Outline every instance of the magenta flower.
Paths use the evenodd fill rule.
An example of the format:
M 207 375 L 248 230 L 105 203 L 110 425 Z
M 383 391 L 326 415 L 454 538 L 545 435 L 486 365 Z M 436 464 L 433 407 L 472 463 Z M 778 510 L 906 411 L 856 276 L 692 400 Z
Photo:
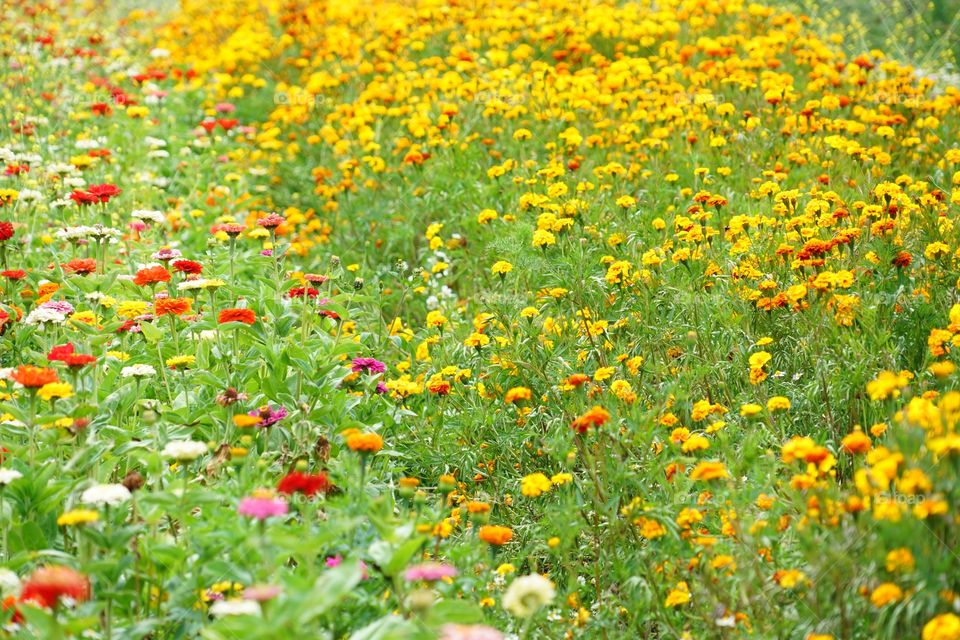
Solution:
M 288 414 L 287 410 L 282 405 L 272 409 L 268 404 L 259 409 L 248 412 L 248 415 L 260 418 L 260 422 L 256 425 L 261 428 L 265 428 L 273 425 L 285 418 Z
M 329 568 L 334 568 L 343 563 L 343 557 L 339 554 L 328 557 L 326 560 L 326 566 Z M 365 581 L 368 577 L 367 565 L 361 559 L 359 563 L 361 570 L 361 576 Z
M 405 579 L 410 582 L 421 581 L 434 582 L 446 578 L 454 578 L 458 573 L 457 569 L 450 565 L 429 562 L 409 567 L 404 574 Z
M 240 503 L 238 509 L 239 514 L 259 520 L 265 520 L 270 517 L 281 516 L 288 512 L 288 506 L 286 502 L 279 498 L 245 497 Z
M 352 371 L 357 373 L 361 372 L 372 373 L 385 373 L 386 367 L 384 363 L 374 358 L 356 358 L 352 360 Z

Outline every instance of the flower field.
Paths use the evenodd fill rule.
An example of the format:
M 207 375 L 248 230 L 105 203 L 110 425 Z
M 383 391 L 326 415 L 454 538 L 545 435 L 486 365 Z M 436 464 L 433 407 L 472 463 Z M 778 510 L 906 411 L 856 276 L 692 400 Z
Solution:
M 555 638 L 960 640 L 960 86 L 882 50 L 859 47 L 777 0 L 564 1 L 556 0 L 184 0 L 174 3 L 3 0 L 0 52 L 0 638 L 470 640 Z

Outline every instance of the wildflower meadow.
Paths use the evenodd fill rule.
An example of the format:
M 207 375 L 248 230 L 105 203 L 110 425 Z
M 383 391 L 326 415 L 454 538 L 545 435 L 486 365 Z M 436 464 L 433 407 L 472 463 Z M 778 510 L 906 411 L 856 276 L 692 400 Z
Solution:
M 960 80 L 950 59 L 960 47 L 960 8 L 945 0 L 859 14 L 868 3 L 791 3 L 784 0 L 115 0 L 0 0 L 0 638 L 430 640 L 635 639 L 960 640 Z

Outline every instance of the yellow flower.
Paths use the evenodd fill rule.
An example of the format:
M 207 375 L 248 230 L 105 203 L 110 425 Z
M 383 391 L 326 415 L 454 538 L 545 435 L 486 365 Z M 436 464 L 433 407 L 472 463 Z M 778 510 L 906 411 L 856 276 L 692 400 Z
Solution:
M 477 332 L 473 332 L 464 341 L 464 345 L 468 347 L 479 349 L 487 345 L 490 341 L 489 337 L 484 334 Z
M 677 584 L 675 589 L 671 590 L 666 599 L 664 607 L 675 607 L 683 605 L 690 601 L 691 597 L 687 583 L 682 581 Z
M 63 513 L 57 520 L 58 526 L 73 526 L 93 523 L 99 521 L 99 512 L 87 509 L 75 509 Z
M 875 607 L 880 608 L 892 603 L 899 601 L 903 598 L 903 591 L 897 585 L 888 582 L 880 585 L 871 593 L 870 600 L 871 604 Z
M 524 496 L 531 497 L 538 497 L 544 493 L 549 492 L 553 485 L 548 477 L 542 473 L 534 473 L 524 477 L 521 482 L 521 491 Z
M 55 399 L 65 399 L 73 396 L 73 388 L 71 384 L 63 382 L 54 382 L 43 385 L 38 392 L 38 396 L 45 401 L 49 401 Z
M 196 359 L 195 356 L 189 355 L 181 355 L 168 358 L 165 362 L 166 366 L 172 369 L 183 368 L 187 368 L 192 365 L 193 365 Z
M 503 277 L 511 271 L 512 271 L 513 267 L 511 263 L 501 260 L 494 263 L 490 271 L 495 275 Z

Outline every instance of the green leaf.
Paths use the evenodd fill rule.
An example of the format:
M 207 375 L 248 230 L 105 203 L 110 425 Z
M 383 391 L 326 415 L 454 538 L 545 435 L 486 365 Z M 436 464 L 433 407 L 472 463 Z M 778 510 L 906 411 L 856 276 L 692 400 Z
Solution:
M 398 616 L 392 615 L 388 615 L 372 623 L 353 633 L 348 640 L 404 640 L 415 637 L 416 633 L 416 627 L 410 622 Z
M 326 612 L 347 596 L 362 579 L 362 570 L 359 561 L 346 560 L 338 566 L 328 571 L 318 579 L 301 604 L 298 618 L 299 626 L 305 626 L 318 617 Z

